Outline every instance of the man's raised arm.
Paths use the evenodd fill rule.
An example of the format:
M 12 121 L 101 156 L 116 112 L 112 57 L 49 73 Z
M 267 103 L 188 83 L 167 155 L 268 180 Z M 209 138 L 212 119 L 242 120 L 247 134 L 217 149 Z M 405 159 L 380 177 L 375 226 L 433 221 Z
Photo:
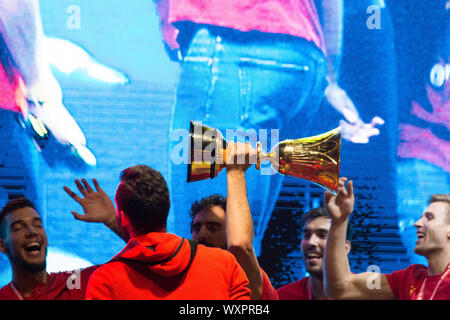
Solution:
M 227 149 L 227 192 L 226 215 L 226 222 L 227 242 L 228 250 L 234 255 L 246 274 L 249 281 L 249 287 L 251 291 L 251 296 L 253 300 L 260 299 L 262 295 L 263 281 L 259 265 L 253 247 L 253 223 L 247 196 L 245 176 L 245 171 L 250 165 L 247 164 L 252 150 L 249 144 L 237 144 L 230 142 Z
M 340 68 L 342 53 L 342 42 L 344 30 L 343 21 L 344 13 L 343 0 L 316 0 L 317 4 L 320 5 L 322 14 L 322 26 L 326 49 L 327 69 L 327 77 L 328 85 L 325 90 L 325 96 L 332 107 L 342 114 L 345 120 L 339 121 L 342 128 L 342 137 L 354 143 L 368 143 L 371 136 L 379 135 L 379 129 L 375 127 L 383 124 L 384 120 L 377 116 L 373 117 L 370 123 L 366 123 L 361 119 L 357 108 L 344 89 L 338 85 Z
M 375 273 L 370 273 L 352 274 L 345 248 L 346 232 L 349 217 L 353 210 L 354 205 L 353 182 L 348 181 L 348 191 L 345 186 L 346 178 L 340 178 L 337 196 L 335 196 L 326 190 L 325 195 L 325 203 L 328 211 L 331 217 L 331 225 L 328 234 L 327 242 L 325 250 L 324 281 L 324 289 L 328 297 L 336 299 L 396 299 L 384 274 L 379 274 L 380 280 L 380 286 L 376 287 L 369 285 Z

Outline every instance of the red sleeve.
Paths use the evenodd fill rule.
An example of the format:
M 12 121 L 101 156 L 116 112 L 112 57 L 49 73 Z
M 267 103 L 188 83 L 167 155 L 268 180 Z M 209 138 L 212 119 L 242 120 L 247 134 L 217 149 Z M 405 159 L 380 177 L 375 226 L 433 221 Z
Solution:
M 402 270 L 396 271 L 390 274 L 385 275 L 387 279 L 393 293 L 396 298 L 401 300 L 410 299 L 417 289 L 414 280 L 414 275 L 417 271 L 418 265 L 412 265 L 407 268 Z
M 391 289 L 395 297 L 398 299 L 399 293 L 399 289 L 402 277 L 402 271 L 396 271 L 390 274 L 386 274 L 386 277 L 390 286 Z
M 273 287 L 269 278 L 262 268 L 260 268 L 262 277 L 263 279 L 263 284 L 261 300 L 279 300 L 278 294 L 274 287 Z
M 113 286 L 116 281 L 111 277 L 112 273 L 107 270 L 109 266 L 104 266 L 98 268 L 91 276 L 87 285 L 86 300 L 113 300 L 115 291 Z

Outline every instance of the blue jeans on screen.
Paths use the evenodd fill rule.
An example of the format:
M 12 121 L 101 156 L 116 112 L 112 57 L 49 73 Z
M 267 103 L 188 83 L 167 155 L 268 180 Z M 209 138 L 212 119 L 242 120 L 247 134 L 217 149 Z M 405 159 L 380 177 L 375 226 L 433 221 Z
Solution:
M 273 144 L 289 138 L 297 138 L 318 133 L 311 129 L 311 124 L 323 93 L 326 70 L 326 63 L 323 53 L 313 44 L 303 39 L 285 35 L 256 32 L 240 32 L 232 29 L 209 26 L 201 26 L 193 34 L 181 63 L 181 70 L 171 124 L 171 143 L 169 153 L 182 139 L 172 134 L 178 129 L 189 130 L 189 120 L 198 121 L 207 126 L 219 129 L 226 139 L 226 129 L 241 130 L 254 129 L 258 134 L 260 129 L 267 129 L 268 141 L 262 148 L 269 152 Z M 168 230 L 182 236 L 190 237 L 190 226 L 191 218 L 189 213 L 192 202 L 215 193 L 226 196 L 226 172 L 221 172 L 216 178 L 186 184 L 187 170 L 187 163 L 175 164 L 170 160 L 169 169 L 169 186 L 172 204 L 168 222 Z M 277 173 L 270 175 L 262 175 L 253 165 L 246 173 L 248 197 L 254 223 L 255 235 L 254 247 L 257 255 L 259 255 L 261 241 L 277 199 L 284 177 Z M 271 141 L 271 129 L 279 129 L 279 136 Z M 188 154 L 182 154 L 186 162 Z

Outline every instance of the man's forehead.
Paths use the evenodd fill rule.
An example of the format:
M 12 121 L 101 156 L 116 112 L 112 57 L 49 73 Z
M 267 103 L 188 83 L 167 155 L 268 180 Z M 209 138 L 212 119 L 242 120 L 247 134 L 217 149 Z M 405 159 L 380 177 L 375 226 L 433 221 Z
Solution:
M 440 201 L 430 203 L 423 213 L 423 215 L 430 213 L 434 214 L 436 216 L 442 216 L 444 219 L 448 213 L 448 212 L 450 209 L 450 204 Z
M 209 208 L 205 208 L 201 210 L 197 213 L 196 214 L 194 218 L 194 223 L 196 222 L 200 222 L 200 221 L 205 223 L 208 222 L 224 222 L 225 218 L 225 211 L 219 206 L 213 206 Z
M 307 221 L 304 226 L 303 230 L 311 230 L 309 231 L 318 230 L 326 230 L 328 231 L 331 225 L 331 220 L 325 217 L 318 217 Z
M 10 213 L 6 215 L 5 220 L 11 224 L 18 221 L 22 221 L 38 219 L 41 220 L 41 218 L 38 212 L 34 209 L 30 207 L 24 207 L 15 210 Z

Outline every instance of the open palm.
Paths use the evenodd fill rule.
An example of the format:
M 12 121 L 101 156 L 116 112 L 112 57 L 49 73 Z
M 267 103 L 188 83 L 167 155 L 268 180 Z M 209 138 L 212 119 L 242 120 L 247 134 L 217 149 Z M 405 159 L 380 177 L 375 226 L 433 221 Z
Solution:
M 84 198 L 79 196 L 66 186 L 64 186 L 64 189 L 69 196 L 81 205 L 84 211 L 84 215 L 78 213 L 74 211 L 71 212 L 77 220 L 88 222 L 97 222 L 104 223 L 107 225 L 111 224 L 115 219 L 115 207 L 108 195 L 101 189 L 96 179 L 92 179 L 96 190 L 93 190 L 86 180 L 82 178 L 81 183 L 77 178 L 75 182 L 78 189 Z
M 347 188 L 345 187 L 346 177 L 339 178 L 338 190 L 337 195 L 333 195 L 330 191 L 325 191 L 325 203 L 332 220 L 335 222 L 341 222 L 345 221 L 349 217 L 352 212 L 354 207 L 354 203 L 353 182 L 350 180 L 347 185 Z

